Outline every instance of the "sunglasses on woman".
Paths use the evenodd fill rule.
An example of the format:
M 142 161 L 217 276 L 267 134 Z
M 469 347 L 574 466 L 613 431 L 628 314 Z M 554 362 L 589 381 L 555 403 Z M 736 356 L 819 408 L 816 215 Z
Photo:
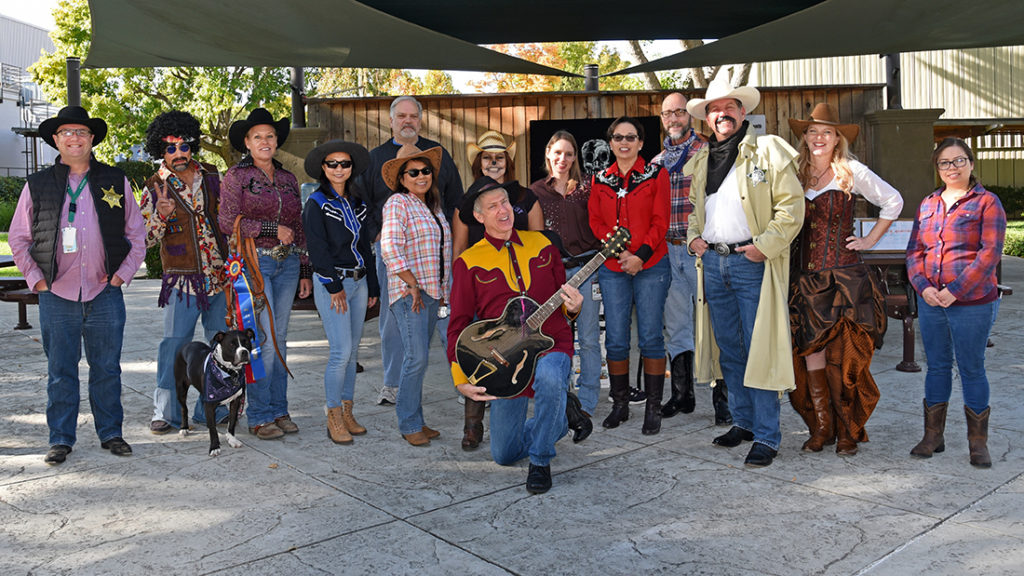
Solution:
M 433 170 L 429 167 L 423 167 L 425 168 L 413 169 L 409 169 L 403 172 L 411 177 L 416 178 L 421 174 L 426 175 L 431 175 Z
M 335 169 L 339 167 L 346 169 L 353 167 L 353 161 L 349 160 L 326 160 L 322 163 L 330 169 Z
M 621 135 L 623 134 L 612 134 L 611 140 L 615 142 L 620 142 L 624 140 L 630 143 L 636 142 L 639 138 L 637 134 Z

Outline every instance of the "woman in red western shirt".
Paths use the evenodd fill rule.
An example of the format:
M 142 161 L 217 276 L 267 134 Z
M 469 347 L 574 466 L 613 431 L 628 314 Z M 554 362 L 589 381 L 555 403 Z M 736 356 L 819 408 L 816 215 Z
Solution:
M 669 176 L 660 166 L 647 163 L 638 155 L 643 146 L 644 132 L 639 122 L 629 117 L 619 117 L 609 128 L 607 134 L 616 162 L 603 172 L 594 175 L 589 205 L 589 217 L 592 230 L 598 239 L 606 238 L 617 225 L 626 228 L 632 233 L 630 245 L 618 258 L 607 260 L 597 273 L 604 304 L 606 324 L 606 350 L 613 408 L 602 425 L 612 429 L 629 418 L 629 361 L 632 309 L 635 304 L 637 310 L 639 343 L 644 366 L 644 384 L 647 397 L 642 434 L 658 434 L 661 423 L 660 407 L 665 374 L 665 349 L 663 337 L 664 306 L 670 281 L 670 275 L 665 238 L 670 212 Z
M 966 143 L 959 138 L 946 138 L 937 147 L 932 158 L 944 185 L 924 199 L 919 208 L 907 250 L 907 268 L 910 281 L 917 293 L 919 323 L 928 366 L 925 382 L 924 415 L 925 431 L 923 439 L 910 451 L 913 456 L 926 458 L 945 449 L 943 433 L 952 384 L 952 363 L 955 356 L 961 380 L 967 425 L 971 465 L 982 467 L 992 466 L 987 447 L 989 408 L 989 387 L 984 364 L 985 347 L 993 318 L 993 308 L 997 299 L 996 270 L 1001 257 L 1006 227 L 1005 213 L 998 198 L 982 186 L 973 175 L 974 155 Z

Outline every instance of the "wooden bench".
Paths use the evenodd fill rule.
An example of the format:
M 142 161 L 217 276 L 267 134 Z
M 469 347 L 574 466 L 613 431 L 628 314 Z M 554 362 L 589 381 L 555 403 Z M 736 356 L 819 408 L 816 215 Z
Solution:
M 14 329 L 17 330 L 24 330 L 33 328 L 27 319 L 27 305 L 38 305 L 38 295 L 29 289 L 25 280 L 23 277 L 0 277 L 0 301 L 11 302 L 16 302 L 19 308 L 18 313 L 18 322 Z

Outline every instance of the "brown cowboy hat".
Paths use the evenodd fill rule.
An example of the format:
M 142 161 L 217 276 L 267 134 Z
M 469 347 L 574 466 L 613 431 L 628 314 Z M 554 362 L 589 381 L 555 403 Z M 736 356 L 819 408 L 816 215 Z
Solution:
M 409 144 L 405 144 L 398 151 L 396 157 L 384 163 L 381 169 L 382 178 L 387 185 L 392 190 L 397 190 L 398 181 L 400 176 L 399 169 L 408 161 L 417 158 L 426 160 L 430 165 L 433 171 L 433 175 L 436 183 L 437 174 L 440 168 L 443 154 L 440 145 L 426 150 L 420 150 L 415 145 Z
M 848 143 L 852 143 L 859 134 L 860 127 L 855 124 L 840 124 L 839 117 L 834 107 L 826 103 L 818 103 L 812 111 L 809 120 L 803 120 L 790 118 L 788 121 L 791 129 L 795 135 L 802 135 L 811 124 L 819 124 L 832 126 L 847 139 Z
M 72 106 L 63 107 L 54 118 L 47 119 L 40 123 L 38 130 L 41 137 L 48 145 L 56 149 L 54 135 L 61 126 L 68 124 L 80 124 L 88 127 L 93 134 L 92 146 L 96 146 L 105 138 L 108 129 L 105 121 L 99 118 L 90 118 L 88 113 L 82 106 Z
M 476 143 L 471 143 L 467 145 L 467 154 L 470 165 L 472 165 L 479 154 L 485 151 L 505 151 L 510 160 L 514 160 L 516 151 L 516 144 L 514 141 L 511 145 L 507 145 L 503 136 L 496 131 L 490 130 L 480 135 Z
M 277 146 L 280 147 L 284 145 L 290 130 L 290 120 L 287 116 L 276 122 L 270 112 L 261 107 L 251 111 L 246 119 L 236 121 L 229 127 L 229 139 L 233 147 L 239 152 L 246 153 L 247 149 L 244 142 L 246 136 L 252 127 L 260 125 L 269 125 L 273 127 L 277 136 Z

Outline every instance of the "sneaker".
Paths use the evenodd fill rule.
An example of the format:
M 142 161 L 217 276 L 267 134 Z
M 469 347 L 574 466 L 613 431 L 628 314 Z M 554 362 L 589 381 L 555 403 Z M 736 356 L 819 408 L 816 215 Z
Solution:
M 376 403 L 379 405 L 386 405 L 388 404 L 393 405 L 397 403 L 397 387 L 384 386 L 380 390 Z
M 647 398 L 647 394 L 643 389 L 637 388 L 631 388 L 628 397 L 629 403 L 633 405 L 642 404 L 646 402 Z
M 150 429 L 153 434 L 158 435 L 163 435 L 168 433 L 172 431 L 173 427 L 165 421 L 161 420 L 153 420 L 150 425 Z

